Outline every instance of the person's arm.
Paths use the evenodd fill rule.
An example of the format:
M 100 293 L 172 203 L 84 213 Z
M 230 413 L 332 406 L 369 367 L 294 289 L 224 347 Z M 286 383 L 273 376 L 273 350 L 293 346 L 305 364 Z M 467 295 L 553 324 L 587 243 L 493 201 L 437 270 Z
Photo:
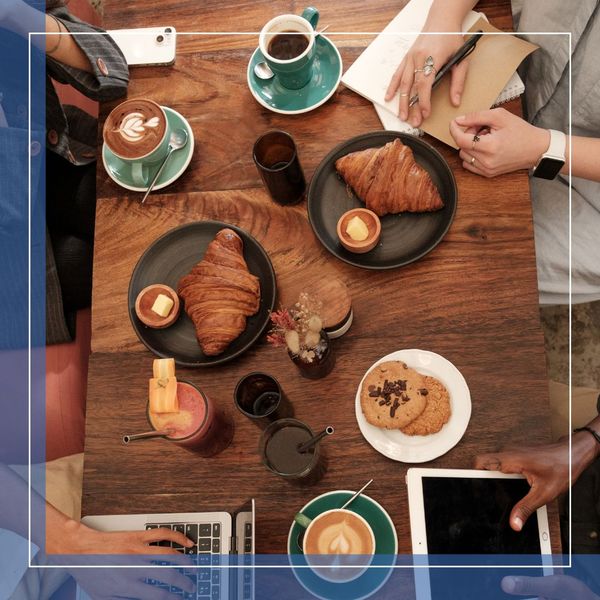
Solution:
M 89 71 L 60 60 L 56 53 L 47 54 L 47 71 L 52 78 L 62 83 L 70 84 L 79 91 L 92 99 L 100 101 L 110 100 L 122 96 L 126 93 L 129 77 L 128 67 L 124 56 L 112 37 L 103 30 L 83 22 L 70 14 L 66 8 L 52 10 L 49 16 L 59 21 L 61 28 L 70 33 L 59 37 L 71 40 L 85 57 L 90 66 Z M 72 59 L 71 63 L 81 59 Z M 58 36 L 48 36 L 54 38 Z
M 0 25 L 26 38 L 30 31 L 44 29 L 54 35 L 32 36 L 32 42 L 46 52 L 48 73 L 52 78 L 61 83 L 70 84 L 82 93 L 95 100 L 104 101 L 122 96 L 126 93 L 129 76 L 127 63 L 117 44 L 104 30 L 83 22 L 70 14 L 65 7 L 54 9 L 48 14 L 42 13 L 29 6 L 22 0 L 11 2 L 0 0 Z
M 548 148 L 550 141 L 549 130 L 531 125 L 519 117 L 502 108 L 498 108 L 460 116 L 450 123 L 450 132 L 459 147 L 464 169 L 486 177 L 492 177 L 517 170 L 533 168 Z M 572 136 L 573 156 L 569 156 L 568 137 L 565 156 L 566 161 L 561 173 L 568 174 L 570 163 L 573 176 L 600 181 L 600 139 Z M 474 143 L 474 136 L 483 129 L 484 133 L 479 135 L 479 140 Z
M 600 139 L 577 136 L 571 136 L 572 152 L 572 159 L 569 153 L 569 145 L 567 136 L 566 157 L 566 161 L 565 165 L 561 171 L 562 174 L 568 174 L 569 164 L 571 165 L 572 175 L 573 176 L 600 182 Z
M 49 554 L 69 554 L 73 555 L 84 554 L 179 554 L 176 550 L 167 547 L 149 546 L 151 542 L 171 541 L 189 548 L 195 545 L 184 534 L 162 528 L 146 531 L 108 532 L 97 531 L 69 518 L 48 503 L 33 490 L 30 497 L 32 515 L 38 515 L 45 510 L 45 517 L 46 532 L 42 528 L 31 526 L 31 542 Z M 27 499 L 29 492 L 27 484 L 22 478 L 4 464 L 0 463 L 0 528 L 11 530 L 24 538 L 28 537 L 29 528 Z M 35 523 L 43 521 L 39 518 L 34 518 Z
M 57 34 L 55 35 L 46 35 L 45 47 L 47 56 L 65 65 L 84 71 L 91 73 L 93 70 L 89 59 L 76 42 L 73 36 L 68 34 L 68 30 L 60 20 L 48 14 L 45 17 L 46 34 Z
M 177 550 L 168 547 L 148 546 L 152 542 L 170 541 L 189 548 L 195 544 L 182 533 L 163 528 L 144 531 L 103 532 L 92 529 L 77 521 L 72 520 L 51 505 L 46 503 L 46 554 L 53 554 L 134 554 L 180 554 Z
M 47 14 L 43 15 L 25 2 L 21 0 L 15 0 L 7 3 L 3 21 L 7 28 L 27 38 L 30 29 L 35 27 L 37 23 L 44 23 L 46 32 L 50 34 L 66 33 L 67 29 L 62 25 L 60 21 Z M 65 64 L 89 72 L 93 70 L 87 57 L 70 35 L 47 35 L 43 36 L 32 36 L 32 43 L 45 50 L 48 55 Z
M 423 120 L 429 116 L 431 109 L 431 89 L 435 75 L 424 76 L 422 72 L 414 71 L 422 68 L 427 57 L 433 57 L 435 67 L 438 71 L 465 41 L 460 33 L 465 16 L 476 4 L 478 0 L 433 0 L 423 31 L 426 35 L 420 35 L 402 61 L 389 84 L 385 99 L 389 102 L 398 92 L 399 96 L 399 115 L 401 119 L 408 120 L 415 127 L 419 126 Z M 453 105 L 459 106 L 468 67 L 468 58 L 451 70 L 450 98 Z M 409 109 L 409 100 L 416 92 L 419 96 L 419 101 Z M 454 32 L 456 35 L 429 35 L 434 32 Z
M 559 442 L 543 446 L 479 455 L 475 461 L 475 468 L 498 471 L 505 473 L 517 473 L 525 476 L 531 488 L 528 494 L 513 507 L 509 518 L 510 526 L 516 531 L 520 531 L 527 520 L 538 508 L 550 502 L 566 491 L 569 486 L 569 438 L 563 438 Z M 576 481 L 584 470 L 596 459 L 600 456 L 600 444 L 587 430 L 573 433 L 571 458 L 572 468 L 572 483 Z M 595 431 L 600 432 L 600 417 L 597 417 L 587 425 Z

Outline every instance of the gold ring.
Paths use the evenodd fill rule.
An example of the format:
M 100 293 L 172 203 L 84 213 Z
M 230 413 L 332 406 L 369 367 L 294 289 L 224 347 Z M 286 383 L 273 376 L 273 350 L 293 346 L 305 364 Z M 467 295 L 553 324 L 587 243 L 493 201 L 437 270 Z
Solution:
M 418 68 L 414 70 L 414 74 L 418 73 L 419 72 L 424 72 L 424 69 L 422 68 Z
M 470 161 L 470 165 L 473 166 L 476 160 L 474 156 L 473 156 Z
M 409 95 L 409 93 L 400 93 L 400 97 L 408 97 Z

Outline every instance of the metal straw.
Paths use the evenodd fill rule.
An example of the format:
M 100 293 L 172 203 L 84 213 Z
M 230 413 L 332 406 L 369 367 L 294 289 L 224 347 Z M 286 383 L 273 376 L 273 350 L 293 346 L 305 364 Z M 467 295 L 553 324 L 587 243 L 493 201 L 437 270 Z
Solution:
M 318 443 L 321 439 L 334 433 L 334 429 L 332 426 L 328 426 L 321 432 L 298 446 L 297 450 L 301 453 L 305 452 L 309 449 Z
M 349 505 L 373 482 L 373 480 L 371 479 L 346 502 L 344 503 L 342 507 L 339 508 L 343 509 L 345 508 Z
M 124 444 L 128 444 L 132 441 L 143 439 L 147 439 L 157 437 L 163 437 L 171 435 L 175 431 L 172 429 L 168 429 L 164 430 L 155 430 L 143 433 L 127 435 L 123 436 L 122 440 Z

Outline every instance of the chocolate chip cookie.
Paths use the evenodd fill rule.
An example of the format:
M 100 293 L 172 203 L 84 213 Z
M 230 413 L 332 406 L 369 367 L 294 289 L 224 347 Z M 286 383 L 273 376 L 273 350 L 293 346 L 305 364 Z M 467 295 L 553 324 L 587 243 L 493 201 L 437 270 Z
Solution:
M 424 436 L 439 432 L 450 417 L 451 411 L 449 393 L 445 386 L 436 378 L 428 376 L 424 376 L 425 383 L 424 388 L 418 391 L 420 395 L 425 397 L 426 401 L 426 406 L 424 411 L 414 420 L 406 426 L 402 427 L 401 431 L 407 435 L 420 435 Z
M 423 376 L 402 362 L 398 361 L 389 361 L 376 366 L 367 374 L 361 388 L 361 407 L 367 421 L 374 426 L 390 429 L 399 429 L 408 425 L 423 413 L 426 407 L 427 401 L 425 396 L 418 391 L 425 388 L 425 380 Z

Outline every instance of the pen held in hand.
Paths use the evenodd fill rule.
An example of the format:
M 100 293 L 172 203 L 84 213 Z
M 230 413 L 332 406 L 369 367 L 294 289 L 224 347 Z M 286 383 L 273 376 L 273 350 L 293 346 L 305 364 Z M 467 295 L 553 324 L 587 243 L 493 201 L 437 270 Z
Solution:
M 465 42 L 449 60 L 436 74 L 434 81 L 432 85 L 432 90 L 435 89 L 445 75 L 456 65 L 466 58 L 475 48 L 478 41 L 483 34 L 483 30 L 479 30 Z M 418 94 L 416 94 L 409 99 L 409 109 L 420 100 Z

